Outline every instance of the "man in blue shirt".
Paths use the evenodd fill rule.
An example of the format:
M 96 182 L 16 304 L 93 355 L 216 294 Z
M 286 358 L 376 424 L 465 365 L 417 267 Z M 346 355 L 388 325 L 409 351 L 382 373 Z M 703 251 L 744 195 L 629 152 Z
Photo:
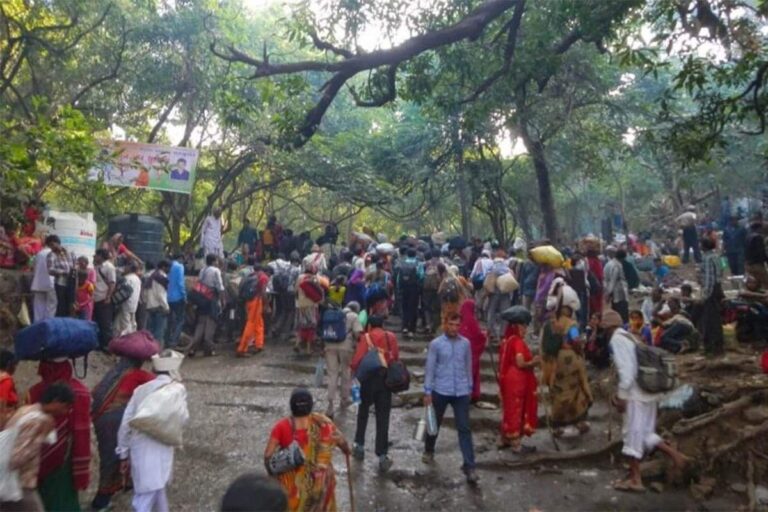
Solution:
M 166 336 L 166 348 L 172 348 L 178 345 L 185 319 L 186 297 L 186 290 L 183 261 L 183 255 L 180 253 L 174 256 L 168 275 L 168 281 L 167 298 L 170 311 L 169 318 L 169 326 Z
M 425 375 L 425 393 L 424 402 L 426 406 L 433 405 L 439 426 L 449 404 L 453 409 L 463 461 L 462 469 L 466 476 L 467 482 L 474 485 L 479 480 L 475 470 L 474 450 L 469 420 L 470 398 L 472 387 L 472 374 L 470 342 L 459 334 L 460 316 L 454 312 L 446 318 L 444 325 L 444 334 L 433 340 L 429 345 Z M 434 462 L 434 454 L 437 435 L 433 436 L 427 435 L 425 439 L 425 450 L 422 460 L 428 465 Z

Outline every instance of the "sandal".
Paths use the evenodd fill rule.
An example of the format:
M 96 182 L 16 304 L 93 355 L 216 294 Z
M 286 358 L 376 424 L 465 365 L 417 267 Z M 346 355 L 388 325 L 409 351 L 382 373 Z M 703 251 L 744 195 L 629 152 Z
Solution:
M 646 492 L 646 488 L 641 484 L 637 484 L 629 480 L 618 480 L 611 483 L 614 490 L 625 492 L 644 493 Z

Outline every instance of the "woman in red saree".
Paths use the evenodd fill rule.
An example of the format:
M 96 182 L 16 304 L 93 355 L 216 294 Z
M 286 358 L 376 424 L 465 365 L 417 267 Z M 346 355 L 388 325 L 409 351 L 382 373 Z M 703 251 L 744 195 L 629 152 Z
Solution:
M 469 299 L 462 303 L 460 310 L 461 323 L 460 324 L 459 334 L 470 341 L 472 360 L 472 365 L 473 387 L 471 397 L 472 401 L 475 402 L 480 399 L 481 394 L 480 385 L 480 359 L 485 348 L 487 339 L 486 335 L 481 329 L 475 315 L 475 300 Z
M 501 426 L 501 435 L 498 445 L 499 449 L 510 447 L 516 453 L 532 452 L 536 448 L 522 445 L 522 436 L 532 436 L 537 426 L 537 388 L 538 384 L 533 368 L 540 363 L 539 356 L 533 357 L 525 341 L 527 328 L 532 319 L 530 313 L 520 306 L 515 306 L 504 313 L 503 318 L 509 322 L 499 352 L 499 383 L 503 409 L 503 418 Z
M 141 369 L 143 361 L 126 358 L 121 358 L 118 362 L 104 377 L 94 389 L 92 394 L 93 398 L 91 413 L 97 439 L 99 454 L 99 483 L 97 493 L 92 502 L 92 509 L 97 511 L 109 508 L 112 495 L 124 489 L 125 483 L 124 473 L 120 469 L 120 460 L 116 453 L 117 435 L 126 407 L 137 387 L 154 379 L 156 375 Z

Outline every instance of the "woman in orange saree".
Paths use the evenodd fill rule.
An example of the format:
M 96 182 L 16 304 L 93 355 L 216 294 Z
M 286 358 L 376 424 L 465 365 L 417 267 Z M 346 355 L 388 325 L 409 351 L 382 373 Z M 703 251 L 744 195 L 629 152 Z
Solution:
M 266 470 L 271 473 L 270 460 L 277 450 L 288 448 L 295 440 L 304 455 L 304 464 L 280 474 L 273 474 L 286 493 L 288 500 L 288 512 L 333 512 L 337 511 L 335 496 L 335 474 L 332 462 L 333 448 L 338 447 L 349 456 L 350 449 L 346 441 L 329 418 L 321 414 L 312 412 L 313 400 L 309 391 L 303 388 L 298 388 L 292 393 L 290 403 L 292 416 L 280 420 L 274 426 L 264 454 Z
M 533 368 L 541 363 L 538 356 L 534 357 L 525 341 L 526 330 L 532 319 L 531 314 L 522 306 L 515 306 L 505 311 L 502 316 L 508 323 L 503 342 L 499 349 L 499 384 L 503 410 L 500 439 L 498 445 L 500 449 L 511 447 L 513 452 L 518 453 L 532 452 L 536 448 L 522 445 L 522 436 L 532 436 L 537 426 L 537 388 L 538 384 Z

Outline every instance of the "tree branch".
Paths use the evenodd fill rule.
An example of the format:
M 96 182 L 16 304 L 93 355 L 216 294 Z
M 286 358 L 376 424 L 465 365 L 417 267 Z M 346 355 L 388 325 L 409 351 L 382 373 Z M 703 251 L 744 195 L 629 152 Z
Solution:
M 321 40 L 315 31 L 310 31 L 309 35 L 312 40 L 315 47 L 320 50 L 328 51 L 346 59 L 350 59 L 354 57 L 354 54 L 350 51 L 343 48 L 338 47 L 328 42 Z

